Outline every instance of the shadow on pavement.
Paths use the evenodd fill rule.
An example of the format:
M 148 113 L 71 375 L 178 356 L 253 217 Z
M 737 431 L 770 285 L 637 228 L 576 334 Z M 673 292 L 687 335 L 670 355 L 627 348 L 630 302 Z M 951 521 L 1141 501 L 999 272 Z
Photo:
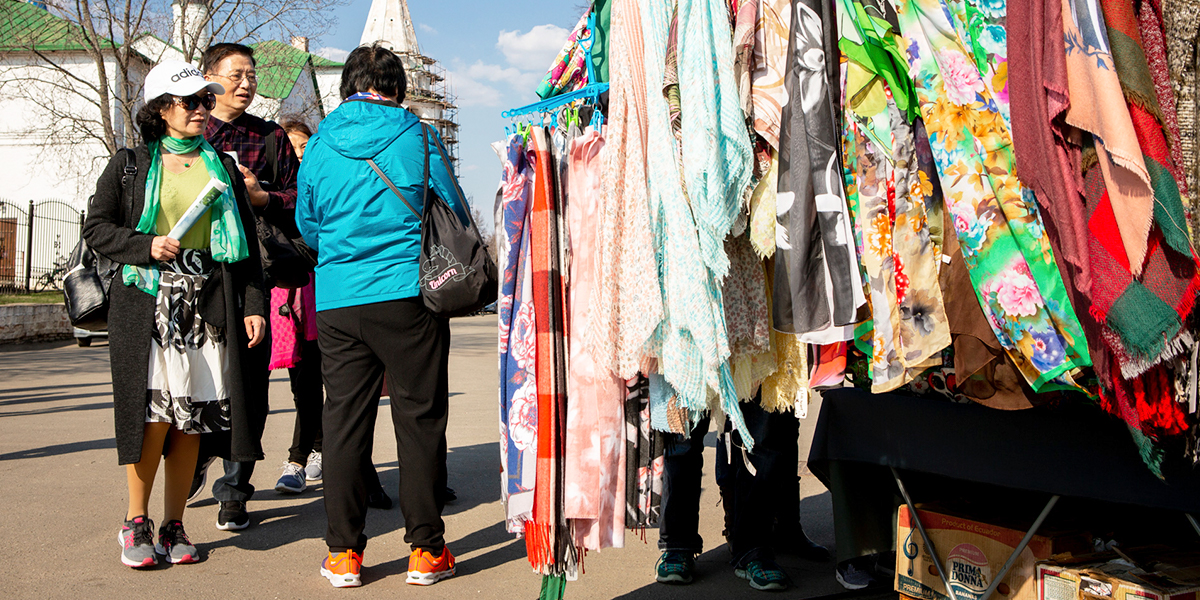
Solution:
M 108 438 L 95 440 L 52 445 L 2 454 L 0 454 L 0 461 L 18 460 L 22 459 L 51 457 L 86 451 L 116 449 L 115 439 Z

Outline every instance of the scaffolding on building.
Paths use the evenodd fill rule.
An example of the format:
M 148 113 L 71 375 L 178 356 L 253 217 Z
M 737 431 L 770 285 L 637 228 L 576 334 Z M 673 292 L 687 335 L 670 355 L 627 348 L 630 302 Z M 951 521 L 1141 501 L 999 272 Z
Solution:
M 445 69 L 437 60 L 414 52 L 397 52 L 405 66 L 408 86 L 404 105 L 424 122 L 431 125 L 440 134 L 457 176 L 459 163 L 458 146 L 459 142 L 456 99 L 446 80 Z

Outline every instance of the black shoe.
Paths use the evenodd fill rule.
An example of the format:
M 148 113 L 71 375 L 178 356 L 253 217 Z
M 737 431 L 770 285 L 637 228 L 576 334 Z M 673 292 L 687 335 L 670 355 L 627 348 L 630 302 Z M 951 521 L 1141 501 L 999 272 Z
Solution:
M 775 533 L 775 548 L 779 553 L 794 555 L 813 562 L 829 562 L 832 558 L 831 554 L 827 548 L 811 540 L 800 525 L 778 529 Z
M 859 590 L 871 587 L 878 587 L 883 584 L 875 577 L 875 558 L 871 556 L 864 556 L 838 563 L 836 567 L 836 579 L 846 590 Z
M 246 529 L 250 524 L 249 516 L 244 502 L 238 501 L 221 501 L 216 525 L 217 529 L 224 531 L 241 530 Z
M 451 487 L 446 486 L 441 494 L 441 500 L 444 504 L 448 504 L 453 502 L 457 500 L 457 496 L 455 491 Z
M 382 510 L 390 510 L 392 507 L 392 501 L 384 491 L 380 491 L 369 494 L 367 498 L 367 507 Z

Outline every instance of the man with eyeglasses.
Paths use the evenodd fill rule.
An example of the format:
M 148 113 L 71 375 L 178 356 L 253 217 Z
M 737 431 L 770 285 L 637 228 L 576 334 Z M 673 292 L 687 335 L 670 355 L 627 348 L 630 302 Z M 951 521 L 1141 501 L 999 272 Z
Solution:
M 216 150 L 233 155 L 244 178 L 250 202 L 258 215 L 285 232 L 295 232 L 294 212 L 297 193 L 296 185 L 299 162 L 285 132 L 279 125 L 246 112 L 254 100 L 257 90 L 256 63 L 251 48 L 240 44 L 220 43 L 209 47 L 201 57 L 201 70 L 207 79 L 223 84 L 226 93 L 217 96 L 205 130 L 205 137 Z M 246 504 L 256 490 L 250 482 L 256 462 L 224 462 L 224 475 L 213 484 L 213 496 L 221 503 L 216 525 L 219 530 L 242 530 L 250 525 Z M 254 400 L 254 408 L 244 418 L 248 419 L 260 440 L 268 411 L 269 364 L 271 344 L 267 343 L 243 354 L 245 360 L 238 367 L 251 371 L 246 381 L 253 382 L 253 389 L 247 389 L 247 398 Z M 204 485 L 208 466 L 214 460 L 205 443 L 201 450 L 189 500 L 196 499 Z

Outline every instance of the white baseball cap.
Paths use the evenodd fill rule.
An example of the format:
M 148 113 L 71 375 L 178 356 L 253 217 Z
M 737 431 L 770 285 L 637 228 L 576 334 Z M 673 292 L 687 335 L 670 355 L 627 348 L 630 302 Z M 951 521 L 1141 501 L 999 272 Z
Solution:
M 206 88 L 214 94 L 220 95 L 225 93 L 225 89 L 220 83 L 207 81 L 201 72 L 194 66 L 188 63 L 180 61 L 164 61 L 152 68 L 146 77 L 144 89 L 144 100 L 148 102 L 165 94 L 169 94 L 180 97 L 188 96 Z

